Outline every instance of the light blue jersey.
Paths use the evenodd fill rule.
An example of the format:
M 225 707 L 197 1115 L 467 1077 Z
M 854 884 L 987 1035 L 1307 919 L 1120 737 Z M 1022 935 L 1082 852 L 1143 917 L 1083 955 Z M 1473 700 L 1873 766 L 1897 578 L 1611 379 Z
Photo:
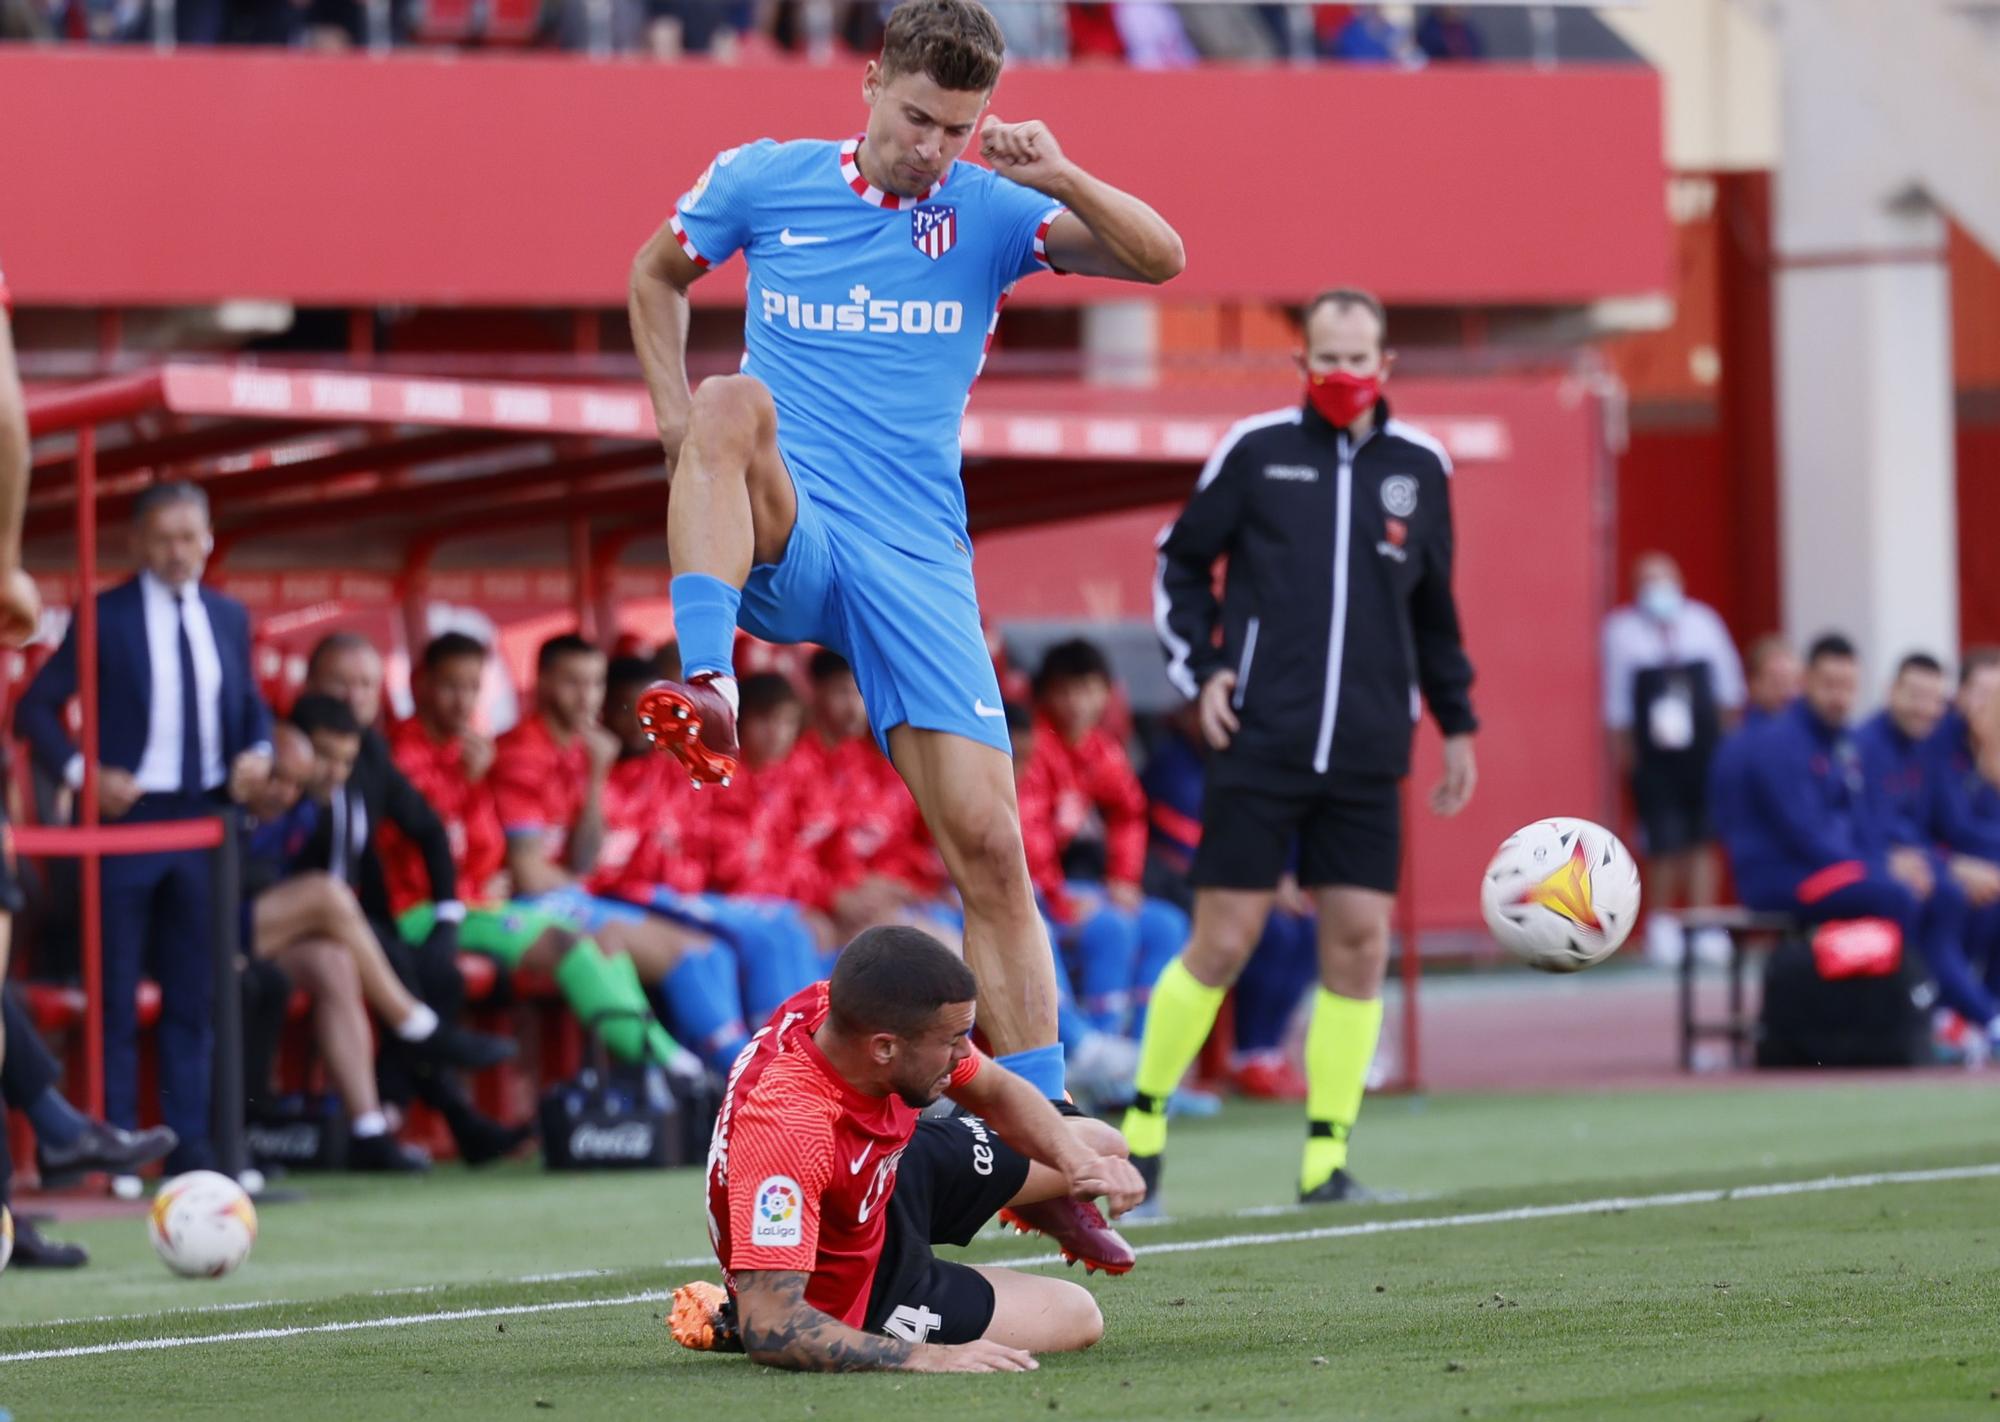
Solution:
M 722 153 L 677 205 L 672 227 L 689 257 L 705 267 L 717 267 L 742 250 L 748 267 L 743 370 L 768 387 L 778 410 L 778 444 L 796 484 L 829 520 L 933 563 L 965 556 L 966 517 L 958 434 L 970 387 L 980 370 L 1001 302 L 1018 278 L 1047 267 L 1042 242 L 1061 205 L 985 168 L 959 161 L 926 197 L 905 199 L 880 192 L 860 175 L 854 155 L 860 141 L 764 140 Z

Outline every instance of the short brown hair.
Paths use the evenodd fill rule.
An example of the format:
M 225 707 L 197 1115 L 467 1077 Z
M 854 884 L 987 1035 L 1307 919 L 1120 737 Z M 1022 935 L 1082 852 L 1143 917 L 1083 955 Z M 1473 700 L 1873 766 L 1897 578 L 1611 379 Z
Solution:
M 965 963 L 936 938 L 912 926 L 882 925 L 863 931 L 839 954 L 829 981 L 829 1008 L 838 1031 L 850 1037 L 863 1037 L 884 1031 L 907 1039 L 925 1030 L 942 1007 L 976 999 L 977 981 Z
M 987 92 L 997 85 L 1004 55 L 1004 41 L 994 17 L 976 0 L 904 0 L 889 16 L 880 63 L 887 77 L 920 72 L 946 91 Z
M 1961 688 L 1967 684 L 1979 673 L 2000 664 L 2000 646 L 1980 645 L 1965 649 L 1961 656 L 1960 675 Z
M 1302 331 L 1306 329 L 1315 313 L 1323 306 L 1332 305 L 1339 309 L 1359 308 L 1368 311 L 1378 323 L 1379 343 L 1386 345 L 1387 331 L 1386 310 L 1379 298 L 1370 292 L 1359 288 L 1339 287 L 1322 291 L 1307 303 L 1300 314 L 1300 326 Z

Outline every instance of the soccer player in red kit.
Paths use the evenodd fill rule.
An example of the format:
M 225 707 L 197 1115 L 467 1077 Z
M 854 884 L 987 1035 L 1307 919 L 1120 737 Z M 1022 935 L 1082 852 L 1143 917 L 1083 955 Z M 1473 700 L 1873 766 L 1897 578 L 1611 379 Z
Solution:
M 920 929 L 887 925 L 861 934 L 839 957 L 831 980 L 800 991 L 759 1031 L 733 1068 L 712 1139 L 708 1168 L 708 1225 L 727 1288 L 695 1283 L 676 1292 L 671 1328 L 685 1346 L 742 1350 L 760 1364 L 801 1370 L 1014 1371 L 1032 1369 L 1034 1352 L 1088 1348 L 1102 1335 L 1102 1318 L 1090 1293 L 1065 1280 L 938 1259 L 933 1244 L 966 1244 L 1000 1209 L 1058 1197 L 1107 1198 L 1115 1215 L 1137 1203 L 1144 1193 L 1116 1132 L 1101 1122 L 1061 1116 L 1037 1089 L 971 1047 L 976 979 L 962 961 Z M 919 1112 L 945 1094 L 974 1115 L 919 1120 Z

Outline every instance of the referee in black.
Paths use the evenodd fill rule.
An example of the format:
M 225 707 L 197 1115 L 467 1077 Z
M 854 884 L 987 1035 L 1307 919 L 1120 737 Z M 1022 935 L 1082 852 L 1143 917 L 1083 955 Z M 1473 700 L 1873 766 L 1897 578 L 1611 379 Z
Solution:
M 1303 1203 L 1367 1198 L 1346 1169 L 1348 1144 L 1379 1035 L 1390 920 L 1400 862 L 1400 782 L 1408 772 L 1420 691 L 1444 733 L 1445 775 L 1430 797 L 1436 814 L 1457 814 L 1476 787 L 1471 679 L 1452 590 L 1451 462 L 1439 442 L 1393 417 L 1380 392 L 1391 367 L 1383 306 L 1368 292 L 1341 288 L 1317 296 L 1303 313 L 1302 404 L 1239 421 L 1209 458 L 1183 514 L 1160 535 L 1155 604 L 1172 680 L 1193 699 L 1210 749 L 1191 939 L 1154 987 L 1136 1076 L 1137 1096 L 1123 1123 L 1134 1161 L 1156 1194 L 1166 1134 L 1165 1104 L 1207 1038 L 1221 1003 L 1259 940 L 1281 878 L 1292 866 L 1317 907 L 1321 981 L 1306 1045 L 1308 1127 L 1299 1187 Z M 1214 564 L 1229 558 L 1222 599 L 1213 594 Z

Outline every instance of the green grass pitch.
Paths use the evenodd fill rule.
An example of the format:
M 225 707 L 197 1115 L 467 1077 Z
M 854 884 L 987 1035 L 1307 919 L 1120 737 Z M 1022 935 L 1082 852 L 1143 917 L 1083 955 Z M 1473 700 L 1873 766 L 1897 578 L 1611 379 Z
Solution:
M 239 1275 L 214 1283 L 174 1280 L 152 1257 L 138 1219 L 105 1220 L 58 1230 L 95 1251 L 88 1271 L 0 1276 L 0 1406 L 20 1421 L 198 1419 L 690 1418 L 1080 1418 L 1947 1419 L 2000 1415 L 2000 1172 L 1992 1096 L 1976 1084 L 1880 1082 L 1617 1094 L 1420 1097 L 1371 1102 L 1353 1161 L 1362 1178 L 1418 1193 L 1403 1205 L 1289 1211 L 1299 1118 L 1292 1109 L 1237 1106 L 1217 1121 L 1176 1124 L 1168 1164 L 1168 1222 L 1131 1231 L 1147 1255 L 1127 1279 L 1092 1281 L 1108 1321 L 1106 1340 L 1088 1355 L 1048 1357 L 1038 1374 L 993 1378 L 799 1377 L 678 1351 L 661 1326 L 662 1293 L 708 1265 L 696 1172 L 554 1178 L 526 1168 L 477 1175 L 447 1169 L 426 1180 L 304 1179 L 310 1203 L 266 1206 L 256 1253 Z M 967 1256 L 996 1262 L 1044 1255 L 1042 1242 L 991 1235 Z M 1842 1188 L 1756 1190 L 1830 1178 Z M 1547 1211 L 1617 1197 L 1627 1206 Z

